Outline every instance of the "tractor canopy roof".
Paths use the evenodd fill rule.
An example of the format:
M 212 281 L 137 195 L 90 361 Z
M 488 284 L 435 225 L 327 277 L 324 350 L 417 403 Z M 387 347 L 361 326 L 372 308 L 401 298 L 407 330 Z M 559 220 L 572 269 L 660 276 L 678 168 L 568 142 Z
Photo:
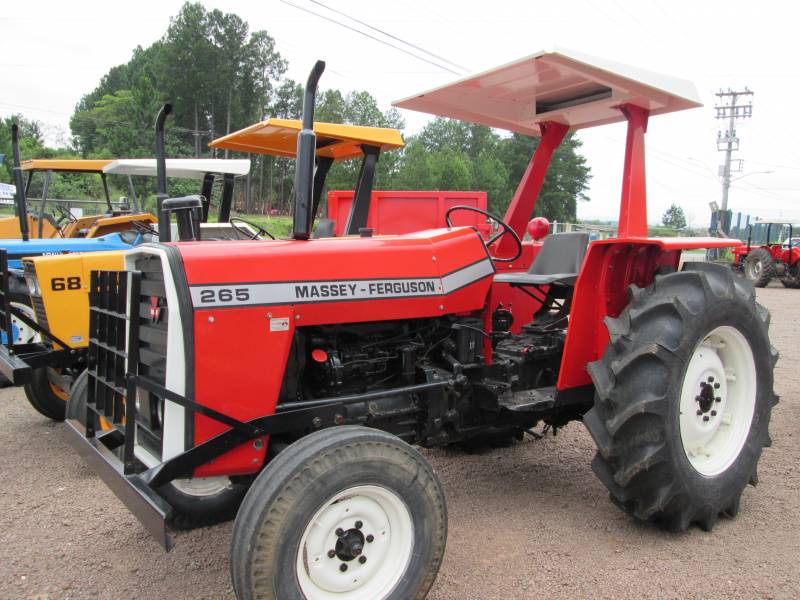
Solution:
M 404 143 L 401 133 L 395 129 L 314 122 L 314 130 L 316 137 L 316 152 L 318 157 L 326 157 L 336 160 L 344 160 L 363 156 L 362 145 L 378 147 L 382 151 L 404 147 Z M 209 147 L 288 157 L 296 157 L 297 136 L 302 127 L 301 121 L 297 120 L 270 118 L 212 141 Z
M 783 225 L 789 225 L 796 226 L 800 225 L 800 218 L 793 219 L 758 219 L 752 223 L 754 225 L 766 224 Z
M 34 159 L 22 161 L 20 166 L 22 171 L 31 171 L 29 172 L 44 171 L 72 172 L 95 173 L 102 173 L 104 168 L 113 161 L 110 159 Z
M 648 110 L 651 115 L 665 113 L 702 106 L 695 87 L 692 82 L 562 49 L 542 51 L 484 72 L 393 102 L 398 107 L 463 120 L 534 136 L 541 136 L 540 123 L 557 121 L 573 130 L 626 120 L 618 108 L 621 104 L 632 104 Z
M 166 159 L 166 171 L 167 177 L 202 180 L 206 173 L 240 175 L 245 175 L 250 171 L 251 161 L 247 159 L 176 159 Z M 112 161 L 102 169 L 105 174 L 156 177 L 156 158 L 145 158 L 143 159 L 121 159 Z

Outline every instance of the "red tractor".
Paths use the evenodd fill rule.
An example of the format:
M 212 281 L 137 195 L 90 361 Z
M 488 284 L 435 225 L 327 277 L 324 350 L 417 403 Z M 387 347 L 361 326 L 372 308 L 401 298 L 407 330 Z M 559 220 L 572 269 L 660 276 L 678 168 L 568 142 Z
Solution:
M 313 129 L 314 96 L 325 63 L 316 64 L 305 89 L 303 128 L 298 137 L 293 230 L 289 240 L 162 243 L 142 246 L 127 254 L 125 272 L 96 272 L 92 284 L 90 366 L 70 397 L 82 413 L 69 421 L 74 445 L 164 547 L 172 544 L 165 524 L 182 516 L 163 491 L 172 480 L 192 481 L 196 514 L 237 514 L 232 536 L 231 574 L 237 598 L 371 599 L 424 597 L 438 573 L 448 535 L 444 490 L 434 470 L 413 445 L 432 447 L 479 439 L 518 436 L 541 422 L 554 429 L 582 419 L 598 446 L 592 467 L 616 503 L 634 517 L 678 532 L 696 524 L 709 531 L 721 515 L 736 516 L 744 486 L 754 482 L 774 403 L 773 370 L 777 357 L 768 337 L 769 313 L 757 304 L 751 283 L 714 264 L 688 263 L 678 272 L 682 250 L 729 247 L 726 238 L 647 238 L 644 137 L 649 116 L 699 106 L 692 84 L 584 56 L 544 52 L 396 103 L 400 106 L 542 137 L 504 218 L 473 208 L 451 207 L 448 216 L 467 209 L 495 220 L 499 231 L 487 240 L 472 226 L 454 226 L 399 235 L 374 235 L 362 226 L 357 235 L 313 239 L 315 135 Z M 581 232 L 546 236 L 528 268 L 509 268 L 523 251 L 521 241 L 552 155 L 568 131 L 618 121 L 628 123 L 618 238 L 592 242 Z M 510 288 L 535 300 L 533 311 L 500 300 Z M 356 198 L 348 220 L 368 221 L 368 205 Z
M 740 245 L 733 250 L 733 269 L 741 272 L 757 287 L 766 287 L 773 278 L 779 279 L 784 286 L 790 288 L 800 288 L 800 228 L 796 222 L 785 220 L 759 220 L 748 228 L 748 239 L 746 244 Z

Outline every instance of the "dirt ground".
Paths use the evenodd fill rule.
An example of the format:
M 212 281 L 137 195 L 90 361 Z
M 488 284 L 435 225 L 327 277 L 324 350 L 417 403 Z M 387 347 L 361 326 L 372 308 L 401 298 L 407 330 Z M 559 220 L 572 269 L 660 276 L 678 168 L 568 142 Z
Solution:
M 781 402 L 774 410 L 771 430 L 774 442 L 760 461 L 760 486 L 746 490 L 738 518 L 721 520 L 711 534 L 695 528 L 684 534 L 667 534 L 632 520 L 611 504 L 589 465 L 595 447 L 581 423 L 575 423 L 553 436 L 475 455 L 449 450 L 427 452 L 444 483 L 449 508 L 449 537 L 445 561 L 430 596 L 431 600 L 500 598 L 799 598 L 800 594 L 800 350 L 800 292 L 776 285 L 758 292 L 759 300 L 773 312 L 772 341 L 782 354 L 774 376 Z M 165 555 L 111 492 L 82 464 L 67 442 L 64 428 L 34 413 L 19 390 L 0 390 L 0 598 L 233 598 L 227 569 L 231 524 L 176 534 L 177 548 Z

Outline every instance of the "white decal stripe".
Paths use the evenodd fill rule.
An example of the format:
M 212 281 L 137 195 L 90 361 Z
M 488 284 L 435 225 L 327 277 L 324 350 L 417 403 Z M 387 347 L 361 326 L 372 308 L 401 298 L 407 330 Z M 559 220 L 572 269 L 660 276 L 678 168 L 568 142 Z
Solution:
M 491 260 L 487 259 L 440 278 L 349 280 L 339 280 L 300 282 L 222 284 L 194 286 L 190 288 L 193 306 L 198 308 L 293 304 L 417 297 L 436 296 L 444 295 L 492 274 L 494 270 Z
M 481 279 L 495 272 L 493 264 L 489 258 L 447 275 L 442 278 L 444 293 L 448 294 L 465 286 L 473 282 Z

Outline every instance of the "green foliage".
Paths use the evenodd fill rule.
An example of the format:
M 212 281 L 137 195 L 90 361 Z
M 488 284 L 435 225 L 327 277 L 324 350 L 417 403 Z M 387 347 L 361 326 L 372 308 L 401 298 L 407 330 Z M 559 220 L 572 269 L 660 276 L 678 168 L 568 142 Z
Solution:
M 416 136 L 410 139 L 401 159 L 397 175 L 389 182 L 398 189 L 468 190 L 487 192 L 489 209 L 502 215 L 508 205 L 537 145 L 538 140 L 517 134 L 504 137 L 487 127 L 449 119 L 437 118 L 432 121 Z M 537 202 L 535 213 L 559 221 L 574 221 L 576 217 L 577 200 L 588 200 L 585 194 L 590 176 L 589 168 L 578 150 L 582 142 L 570 134 L 554 154 L 551 167 Z
M 4 118 L 0 122 L 0 153 L 5 155 L 4 161 L 0 169 L 0 181 L 7 183 L 13 183 L 13 161 L 11 137 L 11 127 L 15 122 L 19 128 L 20 156 L 22 160 L 33 158 L 47 158 L 53 156 L 54 151 L 44 147 L 43 137 L 41 125 L 37 121 L 25 119 L 22 115 L 17 114 Z
M 685 213 L 681 207 L 673 203 L 665 212 L 662 218 L 662 224 L 666 227 L 677 229 L 684 229 L 687 224 Z
M 70 121 L 74 147 L 84 158 L 153 156 L 153 124 L 158 107 L 166 101 L 173 102 L 173 115 L 167 122 L 167 156 L 218 155 L 206 147 L 210 140 L 263 119 L 265 115 L 283 118 L 299 118 L 302 109 L 303 85 L 284 77 L 288 65 L 275 48 L 275 41 L 265 30 L 251 31 L 247 22 L 236 14 L 205 8 L 200 2 L 185 2 L 160 39 L 148 47 L 135 47 L 129 61 L 110 69 L 95 88 L 81 98 Z M 394 189 L 487 191 L 490 210 L 502 215 L 509 203 L 537 145 L 537 140 L 517 134 L 502 134 L 488 127 L 438 117 L 408 139 L 406 148 L 381 154 L 375 178 L 375 189 Z M 575 221 L 578 200 L 584 200 L 591 172 L 580 152 L 580 141 L 570 134 L 555 153 L 534 213 L 559 221 Z M 251 175 L 238 181 L 234 209 L 246 213 L 290 212 L 295 164 L 291 159 L 253 154 Z M 370 92 L 326 89 L 317 96 L 316 121 L 403 129 L 405 124 L 397 109 L 382 110 Z M 58 175 L 54 180 L 50 195 L 102 198 L 102 188 L 97 177 Z M 51 156 L 60 152 L 43 146 L 40 126 L 17 117 L 23 127 L 23 158 Z M 334 164 L 325 183 L 328 190 L 354 188 L 359 170 L 359 160 Z M 155 180 L 137 181 L 137 191 L 150 207 L 154 203 Z M 169 192 L 174 195 L 197 193 L 196 182 L 169 181 Z M 0 151 L 10 155 L 9 118 L 0 123 Z M 126 180 L 111 178 L 112 196 L 128 195 Z M 9 181 L 11 172 L 7 162 L 0 177 Z

